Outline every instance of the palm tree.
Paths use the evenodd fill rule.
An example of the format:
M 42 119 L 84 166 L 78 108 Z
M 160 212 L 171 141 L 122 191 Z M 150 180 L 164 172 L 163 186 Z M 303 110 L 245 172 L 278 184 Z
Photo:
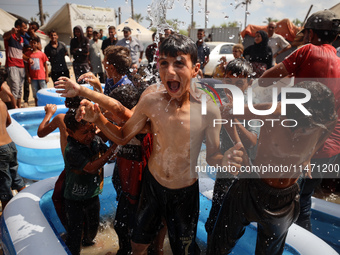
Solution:
M 136 13 L 136 15 L 135 13 L 133 17 L 132 17 L 137 23 L 141 23 L 143 21 L 144 17 L 143 18 L 142 14 Z
M 249 14 L 248 10 L 248 6 L 250 5 L 252 0 L 247 0 L 243 1 L 235 6 L 235 10 L 236 9 L 241 5 L 244 6 L 242 5 L 246 5 L 245 15 L 245 19 L 244 28 L 246 28 L 247 24 L 247 17 Z
M 265 21 L 262 22 L 265 23 L 269 24 L 271 22 L 278 22 L 278 20 L 276 19 L 270 18 L 272 17 L 267 17 Z
M 302 21 L 301 21 L 297 18 L 293 20 L 292 23 L 296 26 L 298 27 L 302 25 Z

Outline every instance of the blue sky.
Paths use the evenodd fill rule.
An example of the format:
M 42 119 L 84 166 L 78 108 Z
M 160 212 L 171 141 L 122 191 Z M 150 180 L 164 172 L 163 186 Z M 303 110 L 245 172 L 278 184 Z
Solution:
M 296 18 L 303 20 L 307 13 L 310 6 L 313 4 L 312 13 L 327 8 L 329 8 L 339 3 L 339 0 L 329 0 L 325 1 L 315 0 L 253 0 L 249 7 L 248 24 L 252 24 L 261 25 L 269 17 L 276 19 L 288 18 L 292 20 Z M 235 6 L 243 0 L 208 0 L 208 6 L 209 16 L 208 28 L 213 25 L 218 26 L 225 22 L 231 22 L 236 21 L 241 22 L 243 26 L 245 15 L 245 7 L 240 7 L 235 10 Z M 100 7 L 109 7 L 117 10 L 120 6 L 122 11 L 122 22 L 131 16 L 131 7 L 130 0 L 73 0 L 68 1 L 58 0 L 43 0 L 43 11 L 49 13 L 50 17 L 63 5 L 67 2 L 92 6 L 95 1 L 95 6 Z M 5 10 L 22 16 L 28 19 L 35 17 L 38 12 L 38 0 L 0 0 L 0 8 Z M 191 0 L 168 0 L 173 8 L 167 11 L 167 19 L 177 19 L 183 22 L 181 29 L 186 29 L 191 21 Z M 196 23 L 196 27 L 204 27 L 204 12 L 205 0 L 194 0 L 194 20 Z M 141 13 L 145 18 L 147 15 L 147 8 L 154 0 L 134 0 L 134 13 Z M 144 19 L 142 25 L 148 27 L 150 23 Z M 158 0 L 159 1 L 167 1 L 165 0 Z

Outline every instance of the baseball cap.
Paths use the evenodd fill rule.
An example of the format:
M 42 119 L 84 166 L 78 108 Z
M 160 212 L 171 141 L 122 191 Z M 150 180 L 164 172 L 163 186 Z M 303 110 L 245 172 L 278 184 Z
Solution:
M 299 34 L 304 32 L 305 29 L 324 30 L 336 31 L 340 32 L 340 19 L 339 15 L 338 15 L 332 11 L 328 10 L 323 10 L 325 11 L 320 11 L 312 14 L 307 20 L 304 26 L 303 30 L 300 31 Z
M 131 32 L 131 29 L 127 26 L 125 26 L 122 31 L 127 31 Z

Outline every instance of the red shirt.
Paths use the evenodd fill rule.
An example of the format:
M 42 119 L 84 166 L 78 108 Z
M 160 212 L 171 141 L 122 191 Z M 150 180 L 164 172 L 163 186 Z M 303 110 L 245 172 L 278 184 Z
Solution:
M 326 44 L 318 46 L 311 44 L 307 44 L 295 51 L 282 62 L 289 73 L 295 76 L 295 84 L 302 80 L 314 80 L 322 83 L 329 87 L 334 94 L 335 98 L 335 110 L 340 118 L 340 59 L 336 54 L 336 50 L 332 45 Z M 312 158 L 329 158 L 340 153 L 340 120 L 338 119 L 335 129 L 330 136 Z
M 17 38 L 15 34 L 11 34 L 10 38 L 7 40 L 5 40 L 6 60 L 6 67 L 10 67 L 15 66 L 20 68 L 24 68 L 23 55 L 23 49 L 24 41 L 22 37 L 20 36 Z
M 29 71 L 31 79 L 36 80 L 45 80 L 46 75 L 44 67 L 44 63 L 49 60 L 48 59 L 47 56 L 42 52 L 38 50 L 37 52 L 28 51 L 26 54 L 26 56 L 30 57 L 34 62 L 34 64 L 33 65 L 29 65 Z

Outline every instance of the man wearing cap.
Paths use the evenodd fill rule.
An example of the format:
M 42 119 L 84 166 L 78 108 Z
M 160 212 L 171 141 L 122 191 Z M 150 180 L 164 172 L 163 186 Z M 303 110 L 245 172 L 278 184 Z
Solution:
M 279 64 L 268 70 L 259 78 L 259 85 L 265 87 L 269 86 L 278 80 L 291 74 L 295 77 L 294 84 L 304 80 L 313 80 L 321 82 L 331 89 L 335 97 L 335 107 L 338 117 L 340 116 L 340 59 L 336 54 L 336 50 L 331 44 L 337 37 L 340 31 L 340 16 L 329 10 L 315 12 L 308 19 L 303 30 L 298 33 L 303 33 L 305 45 L 295 51 Z M 322 169 L 328 170 L 328 166 L 333 163 L 340 152 L 340 121 L 338 120 L 333 132 L 320 148 L 314 155 L 311 162 L 313 169 L 312 173 L 313 179 L 304 179 L 301 184 L 300 203 L 300 215 L 296 223 L 311 231 L 311 224 L 310 220 L 311 210 L 311 197 L 314 192 L 314 188 L 321 183 L 322 173 Z M 333 178 L 328 172 L 328 178 Z
M 272 65 L 274 66 L 276 63 L 276 57 L 281 54 L 290 49 L 291 47 L 290 43 L 283 38 L 284 37 L 280 35 L 275 33 L 275 30 L 277 26 L 275 22 L 270 22 L 267 28 L 269 40 L 268 42 L 268 46 L 271 48 L 274 55 L 273 56 L 273 60 Z
M 122 46 L 126 47 L 130 49 L 132 61 L 132 65 L 137 64 L 139 67 L 139 63 L 141 62 L 143 55 L 144 48 L 137 38 L 133 37 L 131 37 L 131 30 L 129 27 L 125 26 L 122 31 L 123 31 L 124 35 L 124 38 L 118 41 L 116 45 Z

